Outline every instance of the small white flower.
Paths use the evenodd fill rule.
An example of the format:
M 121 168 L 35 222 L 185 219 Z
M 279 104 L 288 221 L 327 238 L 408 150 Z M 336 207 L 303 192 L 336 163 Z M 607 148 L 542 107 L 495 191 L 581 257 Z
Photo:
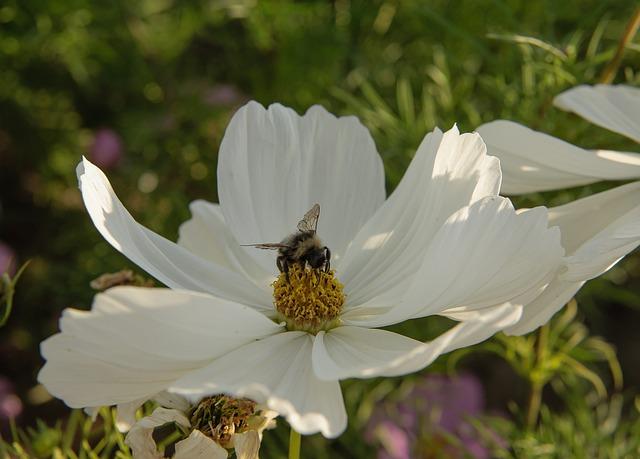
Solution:
M 114 193 L 103 172 L 84 159 L 78 169 L 83 198 L 96 227 L 113 246 L 173 290 L 117 287 L 96 296 L 91 312 L 66 309 L 60 322 L 61 332 L 42 343 L 42 352 L 47 361 L 38 378 L 50 392 L 76 408 L 129 403 L 167 390 L 195 400 L 214 393 L 227 393 L 254 400 L 281 414 L 299 433 L 335 437 L 345 429 L 347 420 L 339 379 L 407 374 L 422 369 L 443 353 L 479 342 L 519 320 L 522 305 L 534 299 L 556 273 L 563 255 L 558 228 L 549 229 L 546 209 L 539 208 L 517 215 L 509 200 L 498 196 L 501 176 L 498 160 L 488 155 L 479 134 L 459 134 L 455 127 L 444 134 L 438 130 L 426 136 L 398 188 L 385 200 L 383 165 L 368 131 L 353 117 L 336 118 L 317 105 L 302 116 L 276 103 L 267 109 L 251 102 L 234 114 L 219 152 L 218 185 L 220 205 L 197 201 L 190 206 L 194 217 L 181 227 L 177 245 L 136 223 Z M 291 284 L 276 279 L 275 254 L 240 244 L 278 241 L 295 230 L 297 222 L 316 201 L 322 208 L 317 234 L 332 251 L 331 265 L 336 275 L 292 271 Z M 450 317 L 460 323 L 426 344 L 379 328 L 432 314 Z M 317 294 L 327 301 L 317 311 Z
M 179 409 L 169 408 L 161 406 L 155 409 L 152 414 L 141 419 L 134 423 L 125 439 L 125 443 L 132 449 L 134 459 L 161 459 L 165 457 L 176 459 L 227 459 L 229 449 L 234 449 L 235 457 L 239 459 L 257 459 L 263 430 L 273 427 L 275 413 L 268 411 L 263 412 L 254 402 L 244 399 L 237 400 L 225 395 L 219 395 L 202 400 L 193 408 L 184 398 L 177 404 L 186 408 Z M 183 438 L 165 445 L 164 451 L 160 451 L 159 443 L 154 434 L 162 433 L 163 426 L 167 428 L 166 435 L 178 432 Z
M 524 334 L 545 323 L 575 295 L 585 282 L 604 273 L 640 244 L 640 182 L 635 182 L 581 199 L 549 210 L 549 224 L 561 228 L 562 244 L 566 252 L 564 267 L 540 296 L 525 306 L 520 322 L 504 331 L 510 334 Z M 484 125 L 478 129 L 488 146 L 489 152 L 500 159 L 503 172 L 503 191 L 507 194 L 521 194 L 584 185 L 603 180 L 620 180 L 640 177 L 640 154 L 605 150 L 588 151 L 556 138 L 509 121 L 498 120 Z M 597 124 L 622 134 L 636 141 L 640 141 L 640 89 L 624 86 L 579 86 L 559 95 L 554 102 L 561 108 L 574 112 Z

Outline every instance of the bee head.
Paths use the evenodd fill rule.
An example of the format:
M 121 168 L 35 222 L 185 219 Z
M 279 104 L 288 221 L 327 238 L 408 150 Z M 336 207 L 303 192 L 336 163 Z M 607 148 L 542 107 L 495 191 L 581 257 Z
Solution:
M 327 261 L 327 256 L 325 248 L 318 248 L 313 250 L 312 250 L 307 253 L 306 260 L 310 267 L 314 269 L 320 269 L 324 267 Z

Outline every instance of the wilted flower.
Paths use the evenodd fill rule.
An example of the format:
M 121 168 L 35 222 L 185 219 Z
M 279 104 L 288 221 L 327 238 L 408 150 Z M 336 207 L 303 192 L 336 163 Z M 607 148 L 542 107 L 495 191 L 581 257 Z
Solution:
M 12 248 L 7 244 L 0 241 L 0 276 L 6 273 L 10 276 L 13 276 L 16 272 L 16 255 Z
M 96 165 L 105 169 L 110 169 L 116 166 L 122 158 L 124 151 L 123 144 L 121 138 L 114 130 L 107 128 L 102 128 L 95 133 L 92 143 L 89 149 L 89 156 Z
M 480 417 L 484 410 L 484 397 L 480 380 L 469 374 L 452 377 L 441 375 L 430 375 L 418 382 L 406 396 L 396 403 L 388 402 L 376 407 L 367 428 L 367 438 L 381 446 L 377 459 L 403 459 L 437 457 L 458 458 L 471 457 L 483 459 L 491 457 L 491 447 L 504 442 L 494 434 L 491 439 L 483 438 L 470 421 Z
M 224 459 L 228 457 L 228 450 L 234 450 L 236 459 L 257 459 L 263 430 L 274 426 L 276 413 L 268 410 L 263 410 L 253 401 L 246 399 L 239 399 L 220 394 L 201 400 L 191 407 L 185 399 L 178 405 L 186 405 L 182 409 L 178 406 L 156 408 L 152 414 L 137 421 L 131 428 L 125 440 L 126 444 L 132 448 L 134 459 L 159 459 L 166 457 L 177 459 Z
M 548 229 L 546 211 L 543 207 L 518 215 L 508 200 L 498 196 L 501 175 L 497 159 L 487 156 L 480 135 L 436 130 L 425 138 L 401 183 L 385 202 L 383 165 L 368 131 L 354 117 L 336 118 L 317 105 L 302 116 L 278 104 L 266 108 L 251 102 L 236 112 L 224 137 L 219 155 L 218 178 L 220 205 L 199 201 L 192 204 L 193 218 L 181 227 L 177 245 L 138 224 L 117 198 L 104 174 L 86 159 L 78 167 L 82 196 L 95 225 L 107 240 L 130 259 L 173 290 L 117 287 L 96 296 L 91 312 L 66 309 L 61 320 L 61 332 L 43 343 L 42 352 L 47 361 L 38 378 L 50 391 L 71 406 L 88 407 L 128 403 L 166 390 L 187 396 L 192 401 L 220 392 L 251 398 L 286 417 L 293 428 L 304 435 L 319 431 L 332 438 L 344 431 L 347 422 L 339 379 L 407 374 L 425 367 L 443 353 L 479 342 L 519 320 L 522 305 L 537 296 L 557 270 L 562 256 L 557 228 Z M 313 203 L 319 203 L 322 210 L 316 233 L 331 250 L 331 270 L 310 269 L 294 262 L 287 274 L 277 272 L 274 254 L 240 244 L 279 241 L 291 232 Z M 460 323 L 428 343 L 377 328 L 429 315 L 444 315 Z
M 146 279 L 139 275 L 134 274 L 134 272 L 130 270 L 122 270 L 117 272 L 103 274 L 91 281 L 90 286 L 95 290 L 102 291 L 117 286 L 128 285 L 148 287 L 153 287 L 153 281 L 149 279 Z
M 569 203 L 549 210 L 549 224 L 560 227 L 565 253 L 564 266 L 553 281 L 540 296 L 524 307 L 522 320 L 505 331 L 510 334 L 524 334 L 545 323 L 575 295 L 585 282 L 604 273 L 640 244 L 640 182 L 634 182 Z M 500 159 L 504 181 L 502 191 L 508 194 L 520 194 L 583 185 L 603 180 L 620 180 L 640 177 L 640 154 L 605 150 L 588 151 L 543 133 L 537 132 L 513 122 L 500 120 L 481 126 L 478 130 L 487 144 L 489 152 Z M 579 86 L 559 95 L 555 100 L 556 106 L 572 111 L 597 124 L 622 134 L 636 141 L 640 141 L 640 89 L 624 86 Z

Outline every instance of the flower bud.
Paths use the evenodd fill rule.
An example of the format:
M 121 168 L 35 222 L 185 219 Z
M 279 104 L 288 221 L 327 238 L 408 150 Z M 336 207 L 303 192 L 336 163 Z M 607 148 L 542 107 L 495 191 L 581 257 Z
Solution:
M 15 274 L 16 270 L 16 255 L 12 248 L 8 245 L 0 241 L 0 276 L 6 272 L 11 278 Z

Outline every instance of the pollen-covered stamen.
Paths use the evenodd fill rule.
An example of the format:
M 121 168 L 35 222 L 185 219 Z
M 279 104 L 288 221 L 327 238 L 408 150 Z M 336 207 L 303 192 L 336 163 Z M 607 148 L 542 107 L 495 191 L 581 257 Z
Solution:
M 272 284 L 273 288 L 274 304 L 279 314 L 279 318 L 285 321 L 288 329 L 306 331 L 314 334 L 322 330 L 328 330 L 338 325 L 339 316 L 345 299 L 342 284 L 335 278 L 334 271 L 326 272 L 317 269 L 305 268 L 298 263 L 290 266 L 287 274 L 281 273 L 277 280 Z
M 256 410 L 257 403 L 249 399 L 237 398 L 221 394 L 202 399 L 192 412 L 190 421 L 193 428 L 199 430 L 225 448 L 233 448 L 232 438 L 234 434 L 254 429 L 257 421 L 263 422 Z

